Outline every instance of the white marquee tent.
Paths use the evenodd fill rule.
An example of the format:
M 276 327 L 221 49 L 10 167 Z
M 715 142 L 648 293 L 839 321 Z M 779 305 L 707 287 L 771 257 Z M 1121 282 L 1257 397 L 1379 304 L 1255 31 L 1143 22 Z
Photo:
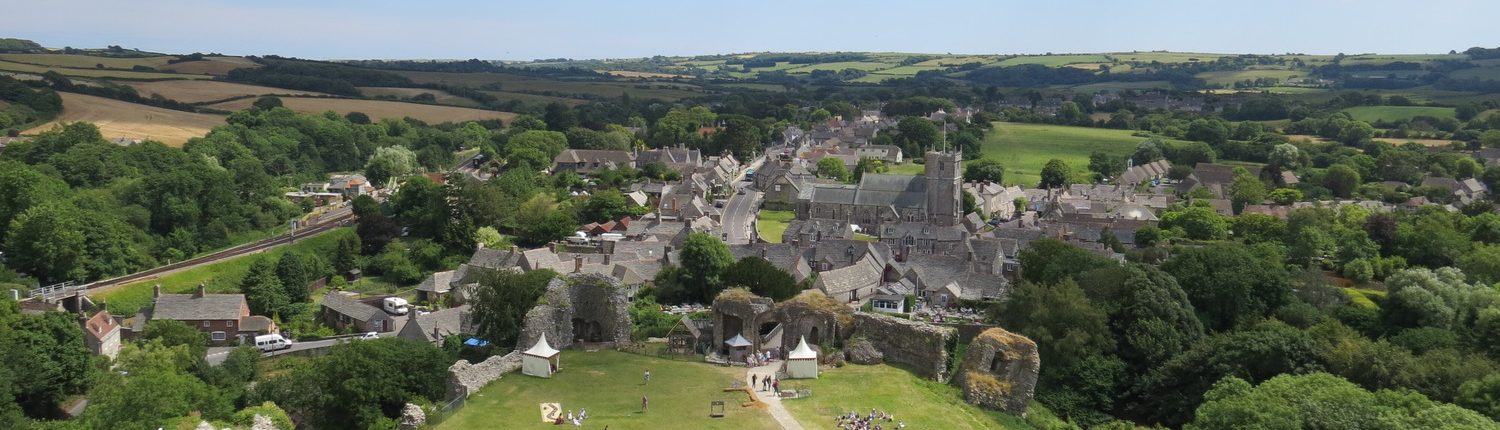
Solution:
M 548 378 L 560 368 L 560 352 L 549 345 L 544 333 L 535 345 L 522 353 L 522 369 L 524 374 L 534 376 Z
M 788 359 L 786 362 L 786 372 L 789 378 L 797 379 L 808 378 L 818 378 L 818 353 L 809 347 L 804 336 L 799 341 L 798 346 L 788 354 Z

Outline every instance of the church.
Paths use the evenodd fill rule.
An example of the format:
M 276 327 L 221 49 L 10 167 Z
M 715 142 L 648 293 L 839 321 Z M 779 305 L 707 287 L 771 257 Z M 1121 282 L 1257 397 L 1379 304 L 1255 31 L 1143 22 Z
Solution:
M 960 226 L 962 214 L 961 152 L 944 152 L 930 151 L 925 154 L 924 176 L 865 174 L 857 185 L 835 184 L 814 184 L 802 190 L 798 198 L 796 215 L 799 220 L 834 220 L 856 225 L 874 234 L 882 225 L 905 222 L 925 223 L 943 227 Z

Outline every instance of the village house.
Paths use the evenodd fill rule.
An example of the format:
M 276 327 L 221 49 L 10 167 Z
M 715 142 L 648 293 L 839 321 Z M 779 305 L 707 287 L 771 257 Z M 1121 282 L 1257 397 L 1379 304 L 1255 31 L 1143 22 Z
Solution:
M 474 334 L 470 324 L 470 308 L 468 304 L 456 307 L 444 309 L 422 314 L 411 312 L 406 316 L 407 320 L 396 336 L 400 338 L 435 344 L 440 346 L 447 337 Z
M 183 322 L 209 335 L 212 345 L 227 345 L 232 338 L 238 338 L 242 341 L 256 335 L 276 332 L 277 328 L 273 321 L 266 317 L 251 315 L 248 305 L 243 294 L 208 294 L 201 283 L 193 294 L 162 294 L 159 285 L 153 287 L 153 303 L 146 320 L 171 320 Z
M 856 156 L 862 159 L 867 158 L 878 160 L 890 164 L 901 164 L 903 161 L 903 155 L 900 147 L 892 145 L 864 145 L 854 149 Z
M 349 294 L 341 292 L 329 292 L 321 303 L 325 324 L 337 331 L 361 333 L 366 332 L 388 332 L 394 330 L 394 321 L 386 312 L 375 306 L 359 301 Z
M 92 353 L 107 357 L 112 360 L 117 358 L 121 344 L 121 323 L 108 313 L 102 304 L 91 317 L 84 313 L 79 314 L 81 326 L 85 333 L 84 339 L 86 344 Z
M 567 149 L 555 156 L 551 171 L 555 173 L 570 171 L 583 175 L 587 175 L 603 169 L 618 169 L 626 167 L 636 168 L 636 156 L 630 152 L 624 151 L 573 149 Z

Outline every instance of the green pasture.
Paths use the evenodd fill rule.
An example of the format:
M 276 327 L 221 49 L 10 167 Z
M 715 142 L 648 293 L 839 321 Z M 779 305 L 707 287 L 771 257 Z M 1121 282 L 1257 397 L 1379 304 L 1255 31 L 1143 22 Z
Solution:
M 1450 118 L 1455 116 L 1455 108 L 1445 107 L 1410 106 L 1360 106 L 1343 109 L 1343 111 L 1349 113 L 1354 119 L 1369 122 L 1380 120 L 1387 121 L 1394 121 L 1404 119 L 1410 119 L 1417 116 L 1427 116 L 1439 118 Z
M 803 399 L 785 399 L 782 403 L 806 429 L 833 428 L 834 417 L 851 411 L 866 414 L 873 408 L 894 415 L 894 419 L 905 423 L 908 429 L 1029 429 L 1034 428 L 1021 419 L 998 412 L 981 409 L 965 402 L 961 391 L 956 387 L 927 380 L 901 368 L 884 365 L 847 365 L 837 368 L 825 368 L 818 379 L 782 381 L 783 388 L 810 388 L 813 396 Z M 1032 411 L 1033 414 L 1047 414 L 1042 411 Z

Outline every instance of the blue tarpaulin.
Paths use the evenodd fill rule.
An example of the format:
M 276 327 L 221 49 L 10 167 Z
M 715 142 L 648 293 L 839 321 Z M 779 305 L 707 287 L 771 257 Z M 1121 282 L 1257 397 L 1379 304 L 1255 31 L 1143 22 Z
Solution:
M 486 346 L 490 343 L 485 340 L 477 338 L 468 338 L 464 343 L 465 346 L 482 347 Z

